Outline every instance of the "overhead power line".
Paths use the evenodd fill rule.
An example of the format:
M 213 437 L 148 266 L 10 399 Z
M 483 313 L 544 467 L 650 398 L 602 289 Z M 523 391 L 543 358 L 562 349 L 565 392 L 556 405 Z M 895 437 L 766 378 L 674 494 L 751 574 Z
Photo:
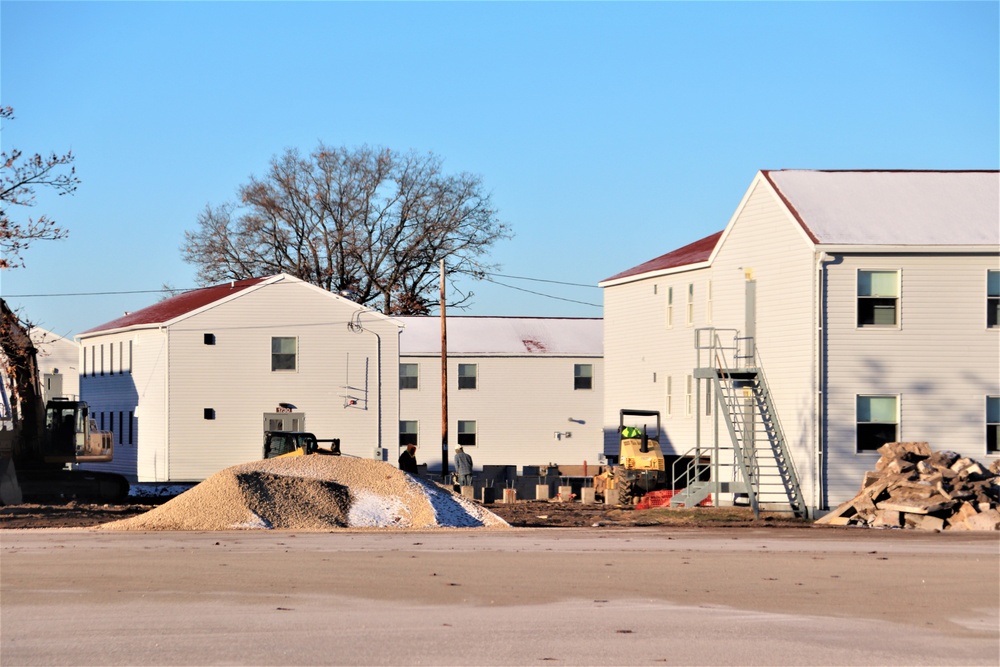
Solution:
M 501 282 L 493 279 L 496 277 L 576 287 L 599 289 L 596 285 L 584 284 L 522 276 L 494 273 L 486 273 L 484 279 L 488 282 L 503 287 L 547 298 L 600 308 L 602 305 L 548 294 L 519 287 Z M 157 294 L 168 293 L 173 294 L 190 291 L 201 288 L 170 289 L 162 288 L 153 290 L 126 290 L 95 292 L 76 292 L 25 294 L 6 295 L 6 298 L 38 298 L 61 297 L 101 296 L 137 294 Z
M 494 273 L 488 273 L 484 275 L 490 276 L 539 282 L 586 288 L 601 289 L 597 285 L 589 284 L 583 284 L 536 278 L 509 275 Z
M 528 293 L 535 295 L 557 300 L 564 301 L 601 308 L 601 305 L 572 299 L 565 298 L 534 291 L 502 283 L 487 277 L 485 280 L 494 284 L 511 289 Z

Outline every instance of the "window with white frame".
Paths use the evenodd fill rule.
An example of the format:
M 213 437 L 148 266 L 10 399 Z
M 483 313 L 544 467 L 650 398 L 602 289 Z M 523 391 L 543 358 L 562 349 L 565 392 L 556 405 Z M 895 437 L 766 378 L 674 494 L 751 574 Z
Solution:
M 294 337 L 271 337 L 271 367 L 272 371 L 295 371 L 297 368 L 297 339 Z
M 685 416 L 692 416 L 693 406 L 693 375 L 686 375 L 685 398 Z
M 476 446 L 477 442 L 477 423 L 473 420 L 458 420 L 458 445 L 464 447 L 469 447 Z
M 989 270 L 987 277 L 987 328 L 996 328 L 1000 327 L 1000 271 L 996 270 Z
M 589 390 L 593 388 L 593 364 L 574 364 L 574 390 Z
M 886 327 L 897 326 L 899 322 L 899 271 L 874 271 L 860 270 L 858 274 L 857 291 L 858 298 L 857 311 L 857 327 Z
M 998 431 L 1000 431 L 1000 397 L 996 396 L 988 396 L 986 407 L 986 450 L 987 454 L 992 455 L 1000 454 L 1000 444 L 998 444 Z
M 673 287 L 667 287 L 666 306 L 666 328 L 673 328 Z
M 458 364 L 458 389 L 477 389 L 477 364 Z
M 672 376 L 667 375 L 666 380 L 666 393 L 665 416 L 670 417 L 672 413 Z
M 889 442 L 896 442 L 898 438 L 898 397 L 883 395 L 858 395 L 856 404 L 857 434 L 857 452 L 874 451 Z
M 686 326 L 692 326 L 694 322 L 694 284 L 688 284 L 686 310 Z
M 400 363 L 399 389 L 418 389 L 418 363 Z
M 706 322 L 711 324 L 713 316 L 712 289 L 712 281 L 708 280 L 706 288 Z
M 399 423 L 399 445 L 401 448 L 411 444 L 417 447 L 418 441 L 418 421 L 405 421 L 401 420 Z

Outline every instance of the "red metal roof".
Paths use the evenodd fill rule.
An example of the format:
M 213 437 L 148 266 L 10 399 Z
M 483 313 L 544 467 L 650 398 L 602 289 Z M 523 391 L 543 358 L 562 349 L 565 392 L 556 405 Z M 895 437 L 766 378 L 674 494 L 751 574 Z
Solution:
M 234 281 L 186 292 L 137 311 L 129 313 L 121 317 L 83 332 L 79 335 L 85 335 L 105 331 L 143 325 L 163 324 L 260 283 L 270 277 Z
M 616 280 L 632 276 L 679 267 L 708 260 L 723 232 L 720 231 L 671 252 L 651 260 L 608 278 L 601 282 Z

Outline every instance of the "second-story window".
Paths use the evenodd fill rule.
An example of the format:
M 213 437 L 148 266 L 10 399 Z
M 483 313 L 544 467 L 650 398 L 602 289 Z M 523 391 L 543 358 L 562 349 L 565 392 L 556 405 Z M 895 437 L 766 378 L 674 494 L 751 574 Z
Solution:
M 418 389 L 418 364 L 414 363 L 400 363 L 400 370 L 399 385 L 400 389 Z
M 297 339 L 294 337 L 272 337 L 271 342 L 271 367 L 272 371 L 293 371 L 297 369 Z
M 857 327 L 889 327 L 899 325 L 899 271 L 870 271 L 860 270 L 858 274 L 857 292 L 858 296 L 857 315 Z
M 590 364 L 574 364 L 574 390 L 588 390 L 593 388 L 593 366 Z
M 458 364 L 458 389 L 477 389 L 477 364 Z
M 995 328 L 1000 327 L 1000 271 L 994 270 L 989 270 L 987 278 L 987 328 Z

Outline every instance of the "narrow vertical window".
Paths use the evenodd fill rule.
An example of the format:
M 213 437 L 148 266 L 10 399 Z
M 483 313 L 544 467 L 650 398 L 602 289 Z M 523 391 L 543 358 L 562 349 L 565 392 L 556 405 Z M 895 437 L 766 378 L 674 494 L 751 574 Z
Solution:
M 665 416 L 670 417 L 672 413 L 672 376 L 667 375 L 666 380 L 666 395 Z
M 103 343 L 100 346 L 100 374 L 102 377 L 105 373 L 105 351 L 104 353 L 105 347 Z
M 458 389 L 477 389 L 477 364 L 458 364 Z
M 710 324 L 713 319 L 712 285 L 712 281 L 708 280 L 706 288 L 706 322 Z
M 693 375 L 686 375 L 685 394 L 685 416 L 692 416 L 693 406 Z
M 986 448 L 987 454 L 992 455 L 1000 454 L 1000 444 L 998 444 L 998 431 L 1000 431 L 1000 397 L 996 396 L 988 396 L 986 408 Z
M 898 438 L 898 399 L 894 396 L 870 396 L 858 395 L 857 400 L 857 452 L 874 451 L 888 442 L 896 442 Z
M 129 345 L 128 368 L 128 372 L 131 374 L 133 370 L 133 341 L 129 339 Z
M 123 444 L 124 422 L 124 411 L 119 411 L 118 416 L 118 444 L 121 445 Z
M 673 328 L 673 287 L 668 287 L 666 301 L 666 328 Z
M 124 342 L 119 340 L 119 373 L 124 374 L 125 370 L 124 347 Z
M 84 346 L 82 355 L 83 361 L 83 376 L 86 377 L 88 372 L 87 355 L 86 349 Z
M 692 326 L 694 321 L 694 285 L 689 283 L 687 292 L 686 313 L 686 326 Z
M 134 425 L 134 411 L 129 411 L 128 437 L 128 444 L 133 446 L 134 442 L 134 431 L 133 433 Z
M 97 376 L 96 359 L 96 346 L 91 346 L 91 376 Z
M 883 327 L 894 326 L 899 323 L 899 271 L 866 271 L 862 270 L 858 272 L 857 292 L 858 296 L 857 313 L 857 327 Z
M 987 278 L 987 328 L 995 328 L 1000 327 L 1000 271 L 994 270 L 989 270 Z
M 297 367 L 296 363 L 297 351 L 297 339 L 294 337 L 272 337 L 271 350 L 271 367 L 272 371 L 294 371 Z
M 574 364 L 574 390 L 589 390 L 593 388 L 593 366 L 590 364 Z

